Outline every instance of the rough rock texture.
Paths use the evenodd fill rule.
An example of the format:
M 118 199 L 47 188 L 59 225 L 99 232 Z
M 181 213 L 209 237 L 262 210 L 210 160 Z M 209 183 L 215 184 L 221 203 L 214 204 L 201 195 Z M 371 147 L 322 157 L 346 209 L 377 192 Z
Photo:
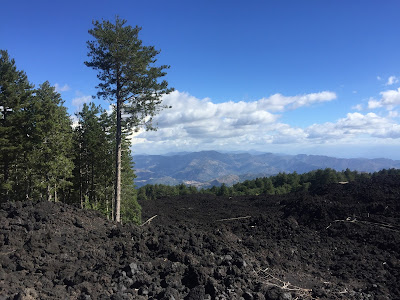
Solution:
M 104 219 L 100 214 L 59 203 L 39 202 L 19 202 L 2 204 L 0 212 L 0 299 L 203 299 L 287 300 L 294 299 L 400 299 L 400 178 L 389 176 L 383 179 L 344 185 L 332 185 L 312 194 L 295 194 L 284 196 L 255 196 L 227 198 L 203 195 L 163 199 L 142 203 L 144 221 L 157 214 L 153 220 L 142 227 L 116 224 Z

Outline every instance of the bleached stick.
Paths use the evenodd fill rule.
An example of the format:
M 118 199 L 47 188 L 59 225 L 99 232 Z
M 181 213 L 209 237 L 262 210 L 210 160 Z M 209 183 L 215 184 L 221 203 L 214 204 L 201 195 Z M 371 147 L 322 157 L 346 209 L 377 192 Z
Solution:
M 217 220 L 217 222 L 225 221 L 238 220 L 251 218 L 251 216 L 244 216 L 242 217 L 230 218 Z
M 150 218 L 142 224 L 140 225 L 142 226 L 146 225 L 146 224 L 151 222 L 156 216 L 157 218 L 157 215 L 154 215 L 154 216 Z

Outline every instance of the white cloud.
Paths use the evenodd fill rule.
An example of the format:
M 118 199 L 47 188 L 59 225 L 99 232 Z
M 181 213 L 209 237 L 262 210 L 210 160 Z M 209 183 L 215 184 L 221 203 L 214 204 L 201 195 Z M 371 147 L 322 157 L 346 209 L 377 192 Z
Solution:
M 336 93 L 328 91 L 324 91 L 319 93 L 314 93 L 308 94 L 289 97 L 284 96 L 278 93 L 273 95 L 268 98 L 264 98 L 258 101 L 259 105 L 264 109 L 274 112 L 295 109 L 303 106 L 307 106 L 311 105 L 315 103 L 332 101 L 337 98 Z
M 90 103 L 88 102 L 92 101 L 92 97 L 90 96 L 80 96 L 73 99 L 72 100 L 72 105 L 79 109 L 85 103 Z
M 392 107 L 400 104 L 400 88 L 396 89 L 398 90 L 390 90 L 379 93 L 382 95 L 382 99 L 381 101 L 382 105 L 389 107 Z
M 377 76 L 377 80 L 381 81 L 383 79 L 379 76 Z
M 306 131 L 309 139 L 319 139 L 323 141 L 326 141 L 330 139 L 341 140 L 351 140 L 351 139 L 369 136 L 369 137 L 390 138 L 400 138 L 400 125 L 389 118 L 380 117 L 374 113 L 368 113 L 364 115 L 357 112 L 355 113 L 348 113 L 346 117 L 339 120 L 335 123 L 328 122 L 323 124 L 315 124 L 307 128 Z
M 79 125 L 79 120 L 77 116 L 75 115 L 71 115 L 70 118 L 72 122 L 72 128 L 76 129 L 75 128 Z
M 134 149 L 141 149 L 140 145 L 165 149 L 176 147 L 182 150 L 188 148 L 192 150 L 207 146 L 212 149 L 225 148 L 261 147 L 267 144 L 281 144 L 298 142 L 306 138 L 306 134 L 302 128 L 294 128 L 289 125 L 278 122 L 281 115 L 275 113 L 311 105 L 315 103 L 330 101 L 336 98 L 336 94 L 332 92 L 323 92 L 289 97 L 278 94 L 252 102 L 235 102 L 213 103 L 209 98 L 199 99 L 183 92 L 175 91 L 163 97 L 163 103 L 173 108 L 163 110 L 155 119 L 159 129 L 155 132 L 141 132 L 133 135 Z
M 363 105 L 361 104 L 357 104 L 357 105 L 350 107 L 354 110 L 362 111 L 363 109 Z
M 287 110 L 332 98 L 337 96 L 321 93 L 289 97 L 278 94 L 257 101 L 247 102 L 235 102 L 213 103 L 209 98 L 198 99 L 188 94 L 176 91 L 164 97 L 164 103 L 173 107 L 162 111 L 155 119 L 159 127 L 158 131 L 152 132 L 141 131 L 133 135 L 133 149 L 135 153 L 164 153 L 170 151 L 195 151 L 212 149 L 217 150 L 244 150 L 255 149 L 263 151 L 274 151 L 286 153 L 290 149 L 299 153 L 300 149 L 311 149 L 312 145 L 319 147 L 323 145 L 330 145 L 335 147 L 339 145 L 368 145 L 377 144 L 377 140 L 385 141 L 390 140 L 394 143 L 400 142 L 400 125 L 395 122 L 394 118 L 398 116 L 396 111 L 391 111 L 385 118 L 374 113 L 363 114 L 358 112 L 350 113 L 334 122 L 328 122 L 320 124 L 314 124 L 305 128 L 294 127 L 280 121 L 281 115 Z M 368 105 L 373 105 L 371 101 L 375 101 L 378 106 L 381 102 L 371 99 Z M 363 109 L 360 105 L 354 109 Z
M 399 82 L 399 79 L 395 76 L 390 76 L 388 79 L 387 83 L 385 84 L 388 85 L 392 85 Z
M 381 98 L 380 100 L 376 100 L 372 98 L 368 101 L 368 108 L 370 109 L 374 109 L 384 107 L 389 110 L 391 110 L 395 107 L 399 105 L 400 105 L 400 88 L 396 89 L 398 90 L 389 90 L 381 92 L 380 91 Z
M 63 85 L 65 86 L 60 86 L 57 82 L 54 86 L 55 87 L 55 91 L 59 93 L 62 92 L 64 92 L 70 90 L 70 86 L 69 88 L 68 84 Z
M 374 109 L 382 107 L 381 101 L 378 101 L 372 98 L 368 101 L 368 109 Z

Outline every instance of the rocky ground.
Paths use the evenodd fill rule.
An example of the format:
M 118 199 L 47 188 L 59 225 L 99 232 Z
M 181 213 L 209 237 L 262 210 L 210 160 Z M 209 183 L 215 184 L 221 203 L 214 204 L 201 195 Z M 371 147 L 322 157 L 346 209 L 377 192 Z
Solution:
M 294 194 L 283 196 L 216 197 L 203 195 L 161 199 L 142 203 L 144 221 L 154 218 L 142 226 L 116 224 L 104 219 L 100 214 L 59 203 L 39 202 L 2 203 L 0 213 L 0 299 L 246 299 L 274 299 L 279 300 L 302 299 L 400 299 L 400 178 L 388 176 L 383 178 L 344 185 L 334 184 L 312 194 Z

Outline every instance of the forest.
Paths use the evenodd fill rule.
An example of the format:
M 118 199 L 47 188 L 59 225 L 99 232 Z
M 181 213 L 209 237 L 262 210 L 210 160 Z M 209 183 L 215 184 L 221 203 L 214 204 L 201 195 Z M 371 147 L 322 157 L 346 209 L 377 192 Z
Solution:
M 302 174 L 294 173 L 280 173 L 274 176 L 259 178 L 252 180 L 247 180 L 228 186 L 224 184 L 205 189 L 201 189 L 183 184 L 172 186 L 160 184 L 148 185 L 138 188 L 138 196 L 139 202 L 147 200 L 153 200 L 165 197 L 170 197 L 187 195 L 204 194 L 219 196 L 247 196 L 270 195 L 282 195 L 299 192 L 308 192 L 313 193 L 330 184 L 346 184 L 349 182 L 358 181 L 388 175 L 400 175 L 400 170 L 396 169 L 387 169 L 372 173 L 353 171 L 347 169 L 340 172 L 330 168 L 319 169 Z
M 79 205 L 83 208 L 90 208 L 99 210 L 109 218 L 112 216 L 115 172 L 114 166 L 116 125 L 115 110 L 110 113 L 92 103 L 84 104 L 81 111 L 76 113 L 77 123 L 73 124 L 61 96 L 47 80 L 36 88 L 29 81 L 24 71 L 18 70 L 14 59 L 10 58 L 7 51 L 0 51 L 0 162 L 1 166 L 0 181 L 0 192 L 1 202 L 24 200 L 45 200 Z M 129 140 L 125 131 L 122 136 L 122 192 L 121 215 L 123 221 L 140 222 L 140 207 L 137 201 L 134 185 L 134 173 Z

